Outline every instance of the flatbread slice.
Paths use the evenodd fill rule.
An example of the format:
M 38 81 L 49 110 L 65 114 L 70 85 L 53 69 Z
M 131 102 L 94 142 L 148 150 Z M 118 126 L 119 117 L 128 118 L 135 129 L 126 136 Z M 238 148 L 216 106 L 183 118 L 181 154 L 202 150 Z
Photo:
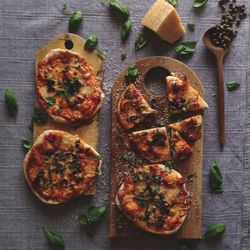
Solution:
M 208 105 L 199 94 L 198 91 L 191 87 L 186 77 L 183 77 L 183 79 L 180 79 L 174 76 L 168 76 L 166 77 L 168 96 L 168 100 L 171 114 L 172 113 L 179 113 L 193 111 L 199 111 L 203 110 L 208 109 Z
M 130 138 L 134 145 L 142 155 L 142 156 L 148 160 L 153 163 L 158 162 L 162 162 L 166 161 L 171 160 L 170 143 L 169 136 L 165 127 L 159 127 L 155 128 L 150 129 L 133 132 L 130 136 Z
M 202 116 L 201 115 L 197 115 L 192 117 L 191 117 L 175 123 L 169 124 L 169 127 L 180 133 L 181 136 L 186 140 L 192 143 L 193 143 L 198 140 L 201 136 L 202 118 Z
M 39 103 L 53 120 L 60 123 L 69 124 L 83 122 L 90 122 L 94 117 L 101 106 L 103 101 L 104 95 L 101 89 L 99 81 L 96 78 L 93 67 L 86 62 L 79 54 L 66 50 L 58 49 L 54 49 L 46 55 L 44 59 L 39 62 L 36 77 L 36 91 Z
M 83 193 L 91 186 L 92 186 L 96 178 L 96 173 L 99 169 L 102 163 L 100 155 L 96 151 L 77 136 L 69 133 L 57 130 L 47 130 L 39 136 L 25 157 L 24 162 L 24 174 L 27 182 L 34 194 L 42 201 L 49 204 L 59 204 L 67 201 Z
M 135 86 L 134 84 L 130 84 L 121 95 L 118 105 L 118 114 L 120 122 L 125 129 L 131 129 L 136 125 L 140 123 L 149 115 L 157 112 L 156 110 L 152 109 Z
M 156 234 L 168 235 L 173 234 L 179 230 L 186 218 L 191 206 L 191 201 L 185 185 L 185 180 L 178 171 L 170 170 L 161 164 L 155 164 L 153 165 L 146 165 L 135 169 L 134 173 L 127 176 L 118 191 L 115 199 L 117 207 L 122 211 L 124 215 L 134 223 L 134 225 L 148 232 Z

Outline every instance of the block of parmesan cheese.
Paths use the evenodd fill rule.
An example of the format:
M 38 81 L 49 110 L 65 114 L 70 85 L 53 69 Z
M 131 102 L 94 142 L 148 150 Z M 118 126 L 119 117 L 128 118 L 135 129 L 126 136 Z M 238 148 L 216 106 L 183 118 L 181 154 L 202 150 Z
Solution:
M 177 12 L 175 8 L 170 4 L 164 0 L 157 0 L 151 7 L 142 20 L 142 25 L 150 29 L 158 34 L 161 38 L 162 39 L 170 43 L 173 43 L 180 38 L 185 34 L 185 29 L 182 24 L 181 21 L 180 17 Z

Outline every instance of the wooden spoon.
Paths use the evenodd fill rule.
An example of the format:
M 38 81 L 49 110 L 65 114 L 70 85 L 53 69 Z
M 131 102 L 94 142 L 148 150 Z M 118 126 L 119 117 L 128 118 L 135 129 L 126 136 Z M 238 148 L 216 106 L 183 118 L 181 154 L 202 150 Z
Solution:
M 225 142 L 225 125 L 224 104 L 224 88 L 223 67 L 223 60 L 225 55 L 228 51 L 230 47 L 230 46 L 223 48 L 216 46 L 212 43 L 212 35 L 215 31 L 215 27 L 208 29 L 203 36 L 203 42 L 208 49 L 214 54 L 217 60 L 217 64 L 218 84 L 218 95 L 219 113 L 219 117 L 220 137 L 220 143 L 222 150 Z

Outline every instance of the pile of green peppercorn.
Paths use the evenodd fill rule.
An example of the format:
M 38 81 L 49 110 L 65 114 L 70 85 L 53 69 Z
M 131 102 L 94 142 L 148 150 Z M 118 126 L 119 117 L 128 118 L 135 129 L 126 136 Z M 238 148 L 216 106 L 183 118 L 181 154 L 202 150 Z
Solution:
M 245 5 L 237 5 L 235 0 L 231 2 L 228 0 L 221 0 L 219 1 L 219 5 L 224 13 L 225 12 L 227 8 L 227 13 L 223 14 L 219 25 L 216 25 L 216 29 L 212 35 L 212 41 L 214 45 L 220 47 L 224 48 L 228 47 L 233 40 L 234 40 L 237 35 L 237 31 L 233 29 L 233 25 L 234 23 L 238 26 L 240 25 L 242 18 L 243 20 L 246 16 L 246 9 Z

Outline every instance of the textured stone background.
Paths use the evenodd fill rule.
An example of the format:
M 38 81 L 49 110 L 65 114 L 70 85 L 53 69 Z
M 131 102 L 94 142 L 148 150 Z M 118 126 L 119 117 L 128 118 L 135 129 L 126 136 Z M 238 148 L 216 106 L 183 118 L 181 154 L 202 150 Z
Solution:
M 96 228 L 94 237 L 89 237 L 86 233 L 86 228 L 79 226 L 76 221 L 77 215 L 88 208 L 90 204 L 108 203 L 109 195 L 109 154 L 110 110 L 110 90 L 119 72 L 132 62 L 145 56 L 162 55 L 174 57 L 174 46 L 169 46 L 154 36 L 150 36 L 150 41 L 146 48 L 138 52 L 134 53 L 134 41 L 136 36 L 141 28 L 140 20 L 155 0 L 138 1 L 124 0 L 130 7 L 132 20 L 134 24 L 132 34 L 129 40 L 122 46 L 120 39 L 120 25 L 111 17 L 107 8 L 98 0 L 71 0 L 66 1 L 44 0 L 0 0 L 0 7 L 0 165 L 0 249 L 35 249 L 54 249 L 47 242 L 40 225 L 57 230 L 63 235 L 66 243 L 66 249 L 177 249 L 177 241 L 164 239 L 148 240 L 123 239 L 110 242 L 108 235 L 108 218 L 104 219 Z M 31 119 L 34 101 L 34 53 L 56 35 L 67 31 L 68 19 L 70 14 L 76 10 L 82 10 L 85 15 L 83 24 L 79 30 L 78 34 L 85 37 L 92 33 L 98 34 L 100 42 L 99 47 L 107 52 L 103 85 L 106 97 L 101 113 L 101 124 L 100 152 L 105 156 L 104 168 L 104 175 L 98 180 L 97 195 L 92 198 L 80 197 L 66 204 L 54 207 L 41 204 L 31 193 L 24 180 L 22 166 L 24 154 L 20 141 L 24 137 L 32 138 L 28 128 Z M 250 105 L 249 101 L 250 90 L 247 84 L 250 74 L 249 31 L 249 15 L 240 26 L 239 33 L 225 61 L 225 81 L 236 80 L 241 83 L 241 88 L 232 93 L 225 90 L 226 136 L 226 144 L 223 152 L 219 150 L 217 121 L 215 60 L 204 47 L 201 38 L 205 30 L 219 21 L 221 13 L 217 1 L 211 0 L 202 11 L 193 11 L 191 0 L 179 0 L 178 10 L 184 24 L 191 20 L 195 21 L 197 30 L 193 33 L 188 32 L 184 39 L 198 41 L 197 50 L 192 58 L 184 61 L 188 65 L 196 72 L 204 84 L 206 96 L 210 109 L 205 113 L 204 175 L 203 198 L 203 233 L 210 223 L 227 223 L 227 230 L 223 237 L 213 241 L 204 240 L 190 243 L 194 249 L 233 249 L 250 249 L 249 221 L 250 205 L 249 189 L 250 185 Z M 220 164 L 224 177 L 224 194 L 214 195 L 209 192 L 208 181 L 207 177 L 209 166 L 215 160 Z M 4 100 L 4 92 L 6 88 L 12 88 L 16 93 L 19 105 L 19 110 L 16 120 L 7 115 Z M 120 59 L 120 52 L 123 47 L 127 51 L 128 57 L 123 63 Z M 67 9 L 63 14 L 61 6 L 67 2 Z M 249 1 L 240 1 L 246 4 L 249 10 Z

